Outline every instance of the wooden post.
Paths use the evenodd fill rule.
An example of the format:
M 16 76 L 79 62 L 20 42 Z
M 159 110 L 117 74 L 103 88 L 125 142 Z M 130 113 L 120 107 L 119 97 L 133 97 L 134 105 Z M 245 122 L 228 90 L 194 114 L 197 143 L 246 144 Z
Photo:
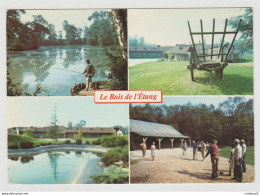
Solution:
M 192 42 L 195 52 L 197 63 L 198 65 L 199 61 L 198 57 L 197 52 L 193 38 L 191 29 L 189 21 L 188 20 L 188 25 L 190 34 L 191 36 Z
M 180 139 L 181 141 L 181 146 L 182 148 L 183 144 L 184 139 Z
M 171 144 L 171 149 L 173 149 L 173 143 L 174 139 L 172 138 L 170 138 Z
M 205 61 L 205 55 L 204 42 L 203 32 L 203 28 L 202 19 L 200 21 L 201 26 L 201 30 L 202 42 L 202 46 L 204 58 Z
M 213 53 L 214 39 L 215 23 L 215 17 L 213 20 L 213 31 L 212 38 L 211 51 L 211 61 L 213 57 L 213 55 L 212 57 Z
M 159 142 L 159 151 L 161 148 L 161 142 L 163 138 L 157 138 L 157 139 Z
M 225 23 L 224 31 L 223 35 L 220 47 L 218 58 L 219 58 L 221 51 L 222 46 L 224 41 L 225 35 L 226 34 L 227 22 L 228 21 L 226 18 Z
M 189 145 L 191 148 L 191 139 L 189 139 Z
M 235 33 L 234 37 L 230 45 L 226 54 L 224 62 L 226 61 L 230 51 L 232 47 L 238 32 L 240 24 L 241 24 L 241 19 L 240 19 L 238 24 L 237 29 Z

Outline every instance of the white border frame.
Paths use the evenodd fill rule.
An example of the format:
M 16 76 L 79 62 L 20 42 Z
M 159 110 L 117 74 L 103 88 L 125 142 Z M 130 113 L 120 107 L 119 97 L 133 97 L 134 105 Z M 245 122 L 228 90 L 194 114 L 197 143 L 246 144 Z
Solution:
M 61 1 L 47 0 L 28 0 L 24 1 L 20 0 L 4 0 L 4 2 L 1 1 L 0 18 L 1 29 L 0 30 L 0 65 L 0 137 L 0 171 L 1 175 L 0 180 L 0 191 L 14 192 L 17 191 L 21 192 L 54 191 L 52 192 L 67 191 L 81 192 L 86 191 L 184 191 L 188 192 L 197 191 L 243 191 L 245 192 L 260 191 L 259 165 L 259 146 L 258 141 L 260 141 L 259 136 L 259 112 L 260 106 L 258 84 L 260 84 L 258 75 L 260 75 L 260 67 L 259 46 L 260 28 L 259 30 L 260 18 L 260 1 L 256 0 L 219 0 L 215 1 L 205 0 L 165 0 L 161 1 L 157 0 L 72 0 Z M 217 7 L 253 7 L 254 13 L 254 83 L 255 129 L 255 182 L 248 184 L 244 183 L 232 184 L 176 184 L 123 184 L 119 185 L 113 184 L 109 185 L 95 184 L 75 184 L 43 185 L 29 185 L 7 184 L 7 162 L 6 115 L 6 34 L 6 26 L 6 9 L 67 9 L 110 8 L 201 8 L 206 7 L 210 8 Z

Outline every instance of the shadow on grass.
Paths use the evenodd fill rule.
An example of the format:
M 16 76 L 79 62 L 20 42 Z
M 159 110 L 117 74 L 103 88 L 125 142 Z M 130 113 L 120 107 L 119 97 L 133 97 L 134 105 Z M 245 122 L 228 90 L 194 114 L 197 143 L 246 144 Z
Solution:
M 212 74 L 213 88 L 214 90 L 214 87 L 218 87 L 222 94 L 226 95 L 241 94 L 253 94 L 253 78 L 247 77 L 242 76 L 237 74 L 226 74 L 226 76 L 224 72 L 222 79 L 219 79 L 215 74 Z M 208 73 L 207 77 L 196 77 L 196 74 L 195 77 L 195 81 L 193 82 L 199 83 L 205 85 L 211 86 L 209 74 Z

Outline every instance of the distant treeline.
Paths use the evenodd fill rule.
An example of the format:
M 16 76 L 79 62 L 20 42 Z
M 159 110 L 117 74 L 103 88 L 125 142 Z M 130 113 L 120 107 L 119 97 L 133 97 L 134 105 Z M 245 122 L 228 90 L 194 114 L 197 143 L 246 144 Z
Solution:
M 148 104 L 144 106 L 134 106 L 130 104 L 130 118 L 133 119 L 164 124 L 169 124 L 185 135 L 189 136 L 197 141 L 202 140 L 211 142 L 212 139 L 217 139 L 220 145 L 230 145 L 235 138 L 241 139 L 245 139 L 248 144 L 254 145 L 254 124 L 253 101 L 252 99 L 247 100 L 242 97 L 229 97 L 227 100 L 220 104 L 217 108 L 213 105 L 210 106 L 203 104 L 194 105 L 190 103 L 183 105 L 166 105 L 156 106 Z
M 65 32 L 64 38 L 62 31 L 56 32 L 55 25 L 49 23 L 40 15 L 33 15 L 33 21 L 25 23 L 22 22 L 20 18 L 22 14 L 25 14 L 25 10 L 7 10 L 7 46 L 8 50 L 23 50 L 36 49 L 43 45 L 79 45 L 86 44 L 94 46 L 107 46 L 112 45 L 117 43 L 117 33 L 114 29 L 113 22 L 113 18 L 109 16 L 109 12 L 101 11 L 93 13 L 87 20 L 94 22 L 90 26 L 86 26 L 83 28 L 78 28 L 71 24 L 66 20 L 63 21 L 63 29 Z

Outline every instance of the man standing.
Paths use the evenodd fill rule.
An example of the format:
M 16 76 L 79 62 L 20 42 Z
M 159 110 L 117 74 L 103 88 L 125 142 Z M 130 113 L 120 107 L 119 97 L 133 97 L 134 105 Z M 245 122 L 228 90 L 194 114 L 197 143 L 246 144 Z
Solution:
M 146 154 L 146 147 L 147 149 L 146 142 L 144 140 L 142 144 L 139 145 L 142 147 L 143 155 L 144 158 Z
M 206 145 L 205 144 L 202 139 L 201 144 L 201 151 L 203 160 L 204 160 L 205 154 Z
M 243 139 L 241 140 L 242 154 L 242 166 L 244 174 L 246 171 L 246 151 L 247 147 L 245 143 L 245 140 Z
M 218 177 L 218 172 L 219 156 L 219 150 L 217 144 L 217 140 L 213 140 L 213 142 L 211 146 L 210 146 L 208 151 L 205 157 L 204 156 L 204 160 L 210 153 L 211 157 L 212 169 L 212 174 L 211 179 L 216 179 L 214 178 Z
M 242 149 L 239 143 L 240 141 L 237 139 L 234 140 L 235 145 L 234 156 L 234 178 L 231 179 L 236 180 L 239 182 L 242 182 L 242 173 L 243 175 L 242 170 Z
M 91 88 L 92 81 L 92 77 L 93 77 L 95 73 L 95 69 L 93 65 L 91 64 L 89 59 L 86 59 L 87 66 L 83 73 L 83 74 L 86 73 L 85 76 L 86 78 L 87 76 L 86 83 L 86 89 L 84 90 L 88 91 L 89 89 L 90 86 Z
M 193 145 L 192 143 L 193 151 L 193 160 L 195 160 L 195 156 L 197 160 L 197 150 L 198 146 L 193 139 Z

